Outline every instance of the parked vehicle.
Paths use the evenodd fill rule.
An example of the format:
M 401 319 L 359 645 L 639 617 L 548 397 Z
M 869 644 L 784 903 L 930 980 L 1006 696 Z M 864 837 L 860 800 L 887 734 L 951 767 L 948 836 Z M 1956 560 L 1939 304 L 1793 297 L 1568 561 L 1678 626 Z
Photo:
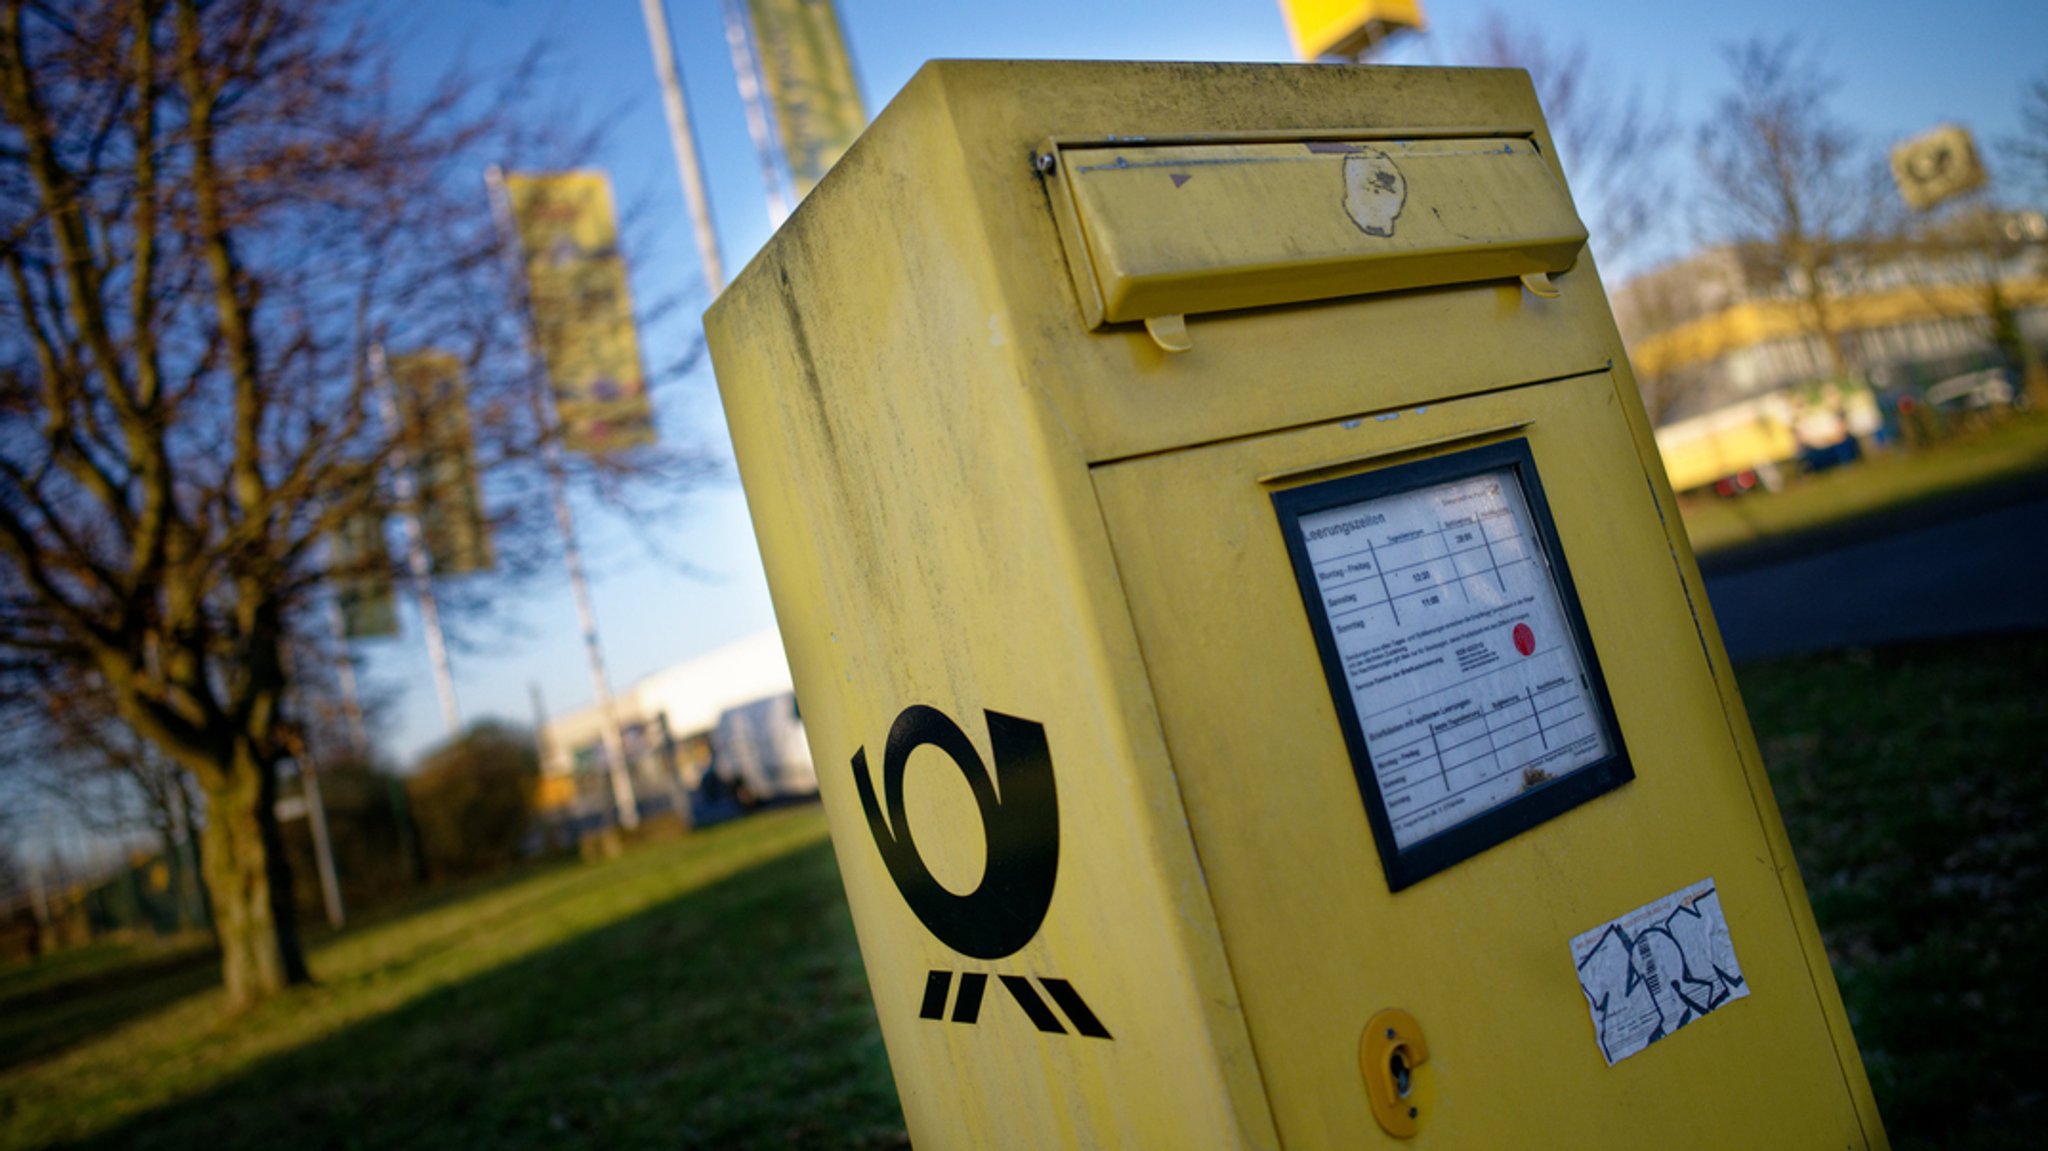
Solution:
M 1674 491 L 1682 492 L 1708 488 L 1723 496 L 1737 495 L 1759 487 L 1771 489 L 1779 485 L 1779 467 L 1797 460 L 1801 446 L 1794 430 L 1794 413 L 1783 397 L 1771 394 L 1658 428 L 1655 437 Z
M 707 772 L 743 806 L 750 807 L 773 800 L 813 796 L 818 792 L 817 776 L 794 694 L 784 693 L 731 708 L 721 714 L 711 737 L 712 760 Z
M 1949 378 L 1926 388 L 1925 403 L 1948 416 L 1961 416 L 2012 407 L 2019 394 L 2013 385 L 2011 374 L 2005 368 L 1990 368 Z

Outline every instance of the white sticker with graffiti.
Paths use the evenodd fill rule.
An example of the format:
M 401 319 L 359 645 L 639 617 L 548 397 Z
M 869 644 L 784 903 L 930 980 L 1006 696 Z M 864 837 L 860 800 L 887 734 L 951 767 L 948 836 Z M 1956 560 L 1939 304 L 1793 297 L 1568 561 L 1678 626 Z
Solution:
M 1602 1054 L 1610 1066 L 1733 1001 L 1747 996 L 1750 990 L 1737 961 L 1714 881 L 1710 877 L 1572 939 L 1571 950 Z

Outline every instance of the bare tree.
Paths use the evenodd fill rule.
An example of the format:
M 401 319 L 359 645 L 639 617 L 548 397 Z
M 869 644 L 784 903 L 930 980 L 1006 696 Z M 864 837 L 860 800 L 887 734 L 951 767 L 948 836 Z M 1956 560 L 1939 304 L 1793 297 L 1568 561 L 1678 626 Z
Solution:
M 2048 196 L 2048 74 L 2044 74 L 2029 85 L 2021 100 L 2019 133 L 2004 142 L 2006 151 L 2019 169 L 2020 177 L 2036 197 Z
M 1852 367 L 1829 288 L 1841 271 L 1848 246 L 1870 230 L 1872 214 L 1888 199 L 1851 133 L 1834 116 L 1828 105 L 1836 84 L 1813 52 L 1794 40 L 1752 39 L 1725 50 L 1731 83 L 1698 133 L 1697 158 L 1702 180 L 1699 208 L 1712 240 L 1737 246 L 1765 273 L 1783 281 L 1799 301 L 1808 332 L 1819 342 L 1834 377 L 1847 378 Z
M 203 807 L 190 775 L 113 714 L 106 691 L 66 681 L 64 667 L 48 668 L 35 682 L 12 676 L 10 698 L 0 702 L 0 770 L 15 787 L 52 798 L 65 807 L 80 827 L 99 837 L 131 844 L 144 835 L 154 840 L 169 871 L 179 926 L 199 926 L 205 919 L 192 863 L 197 859 L 195 840 Z
M 29 881 L 24 862 L 17 853 L 20 837 L 14 825 L 18 818 L 17 812 L 4 801 L 0 801 L 0 913 L 17 906 L 20 898 L 27 893 Z
M 2048 207 L 2048 73 L 2031 82 L 2022 100 L 2020 134 L 2006 142 L 2006 149 L 2019 172 L 2019 180 L 2036 207 Z M 2044 363 L 2038 348 L 2024 337 L 2016 320 L 2012 329 L 2021 354 L 2028 391 L 2037 407 L 2048 404 L 2048 365 Z
M 1688 264 L 1637 275 L 1613 295 L 1617 325 L 1630 348 L 1631 362 L 1645 409 L 1654 427 L 1692 413 L 1701 402 L 1712 398 L 1707 367 L 1673 354 L 1668 345 L 1669 334 L 1708 311 L 1707 299 L 1698 282 L 1704 274 L 1698 266 Z M 1667 338 L 1661 347 L 1659 337 Z
M 378 419 L 367 351 L 373 343 L 453 349 L 466 361 L 477 461 L 498 514 L 499 561 L 519 563 L 511 538 L 545 541 L 534 413 L 532 368 L 519 352 L 513 294 L 479 177 L 488 162 L 530 160 L 537 145 L 507 102 L 530 77 L 515 73 L 494 96 L 453 79 L 409 100 L 391 74 L 388 52 L 369 28 L 342 21 L 335 0 L 0 0 L 0 562 L 0 678 L 46 687 L 52 670 L 99 693 L 110 712 L 196 781 L 205 795 L 203 859 L 230 1006 L 248 1005 L 306 978 L 274 805 L 290 731 L 288 649 L 319 633 L 312 603 L 331 578 L 322 541 L 375 500 L 395 440 Z M 614 479 L 626 464 L 578 462 L 584 473 Z
M 2039 354 L 2022 330 L 2020 302 L 2009 292 L 2013 282 L 2038 278 L 2048 262 L 2048 238 L 2041 234 L 2038 214 L 2004 210 L 1989 193 L 1979 192 L 1959 198 L 1904 220 L 1895 231 L 1868 246 L 1866 260 L 1890 264 L 1895 277 L 1914 288 L 1928 314 L 1969 325 L 1978 339 L 2033 390 L 2037 401 L 2048 400 L 2039 389 L 2044 382 Z
M 1668 101 L 1652 97 L 1640 82 L 1617 82 L 1582 42 L 1561 42 L 1544 31 L 1538 23 L 1490 10 L 1460 54 L 1471 63 L 1528 70 L 1577 201 L 1586 215 L 1593 248 L 1611 273 L 1626 275 L 1631 263 L 1673 220 L 1674 181 L 1668 165 L 1671 142 L 1679 135 Z

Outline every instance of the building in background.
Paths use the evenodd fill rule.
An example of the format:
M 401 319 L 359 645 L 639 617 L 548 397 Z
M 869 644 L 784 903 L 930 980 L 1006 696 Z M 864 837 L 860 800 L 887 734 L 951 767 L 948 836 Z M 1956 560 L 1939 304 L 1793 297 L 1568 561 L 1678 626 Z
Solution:
M 627 766 L 644 815 L 683 810 L 713 764 L 713 737 L 725 713 L 762 701 L 791 695 L 792 681 L 778 631 L 769 629 L 644 678 L 615 697 L 614 706 L 621 732 Z M 540 805 L 549 820 L 573 828 L 601 825 L 612 799 L 603 746 L 603 714 L 594 704 L 549 721 L 542 732 Z
M 2001 366 L 2018 372 L 2023 347 L 2048 347 L 2048 218 L 2037 212 L 1991 213 L 1980 210 L 1906 236 L 1848 246 L 1826 282 L 1830 313 L 1861 384 L 1889 393 L 1909 392 L 1973 369 Z M 1614 294 L 1615 313 L 1653 422 L 1662 425 L 1791 389 L 1823 384 L 1831 373 L 1823 340 L 1810 329 L 1797 288 L 1763 251 L 1723 246 L 1632 279 Z

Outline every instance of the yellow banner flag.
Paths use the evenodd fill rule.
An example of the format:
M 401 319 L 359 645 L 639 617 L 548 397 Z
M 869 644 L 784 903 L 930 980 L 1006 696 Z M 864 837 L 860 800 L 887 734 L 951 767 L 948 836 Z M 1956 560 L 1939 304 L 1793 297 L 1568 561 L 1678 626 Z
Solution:
M 618 231 L 609 181 L 602 172 L 576 171 L 552 174 L 509 174 L 504 184 L 524 252 L 535 341 L 548 371 L 566 447 L 585 454 L 604 455 L 656 441 L 623 259 L 618 251 Z
M 435 574 L 452 575 L 490 569 L 494 561 L 488 529 L 483 513 L 474 460 L 474 447 L 461 360 L 445 351 L 426 350 L 390 358 L 389 368 L 395 386 L 407 461 L 418 483 L 418 512 L 429 557 Z
M 846 45 L 831 0 L 747 0 L 764 86 L 772 105 L 796 194 L 799 199 L 819 182 L 865 127 L 866 118 Z

